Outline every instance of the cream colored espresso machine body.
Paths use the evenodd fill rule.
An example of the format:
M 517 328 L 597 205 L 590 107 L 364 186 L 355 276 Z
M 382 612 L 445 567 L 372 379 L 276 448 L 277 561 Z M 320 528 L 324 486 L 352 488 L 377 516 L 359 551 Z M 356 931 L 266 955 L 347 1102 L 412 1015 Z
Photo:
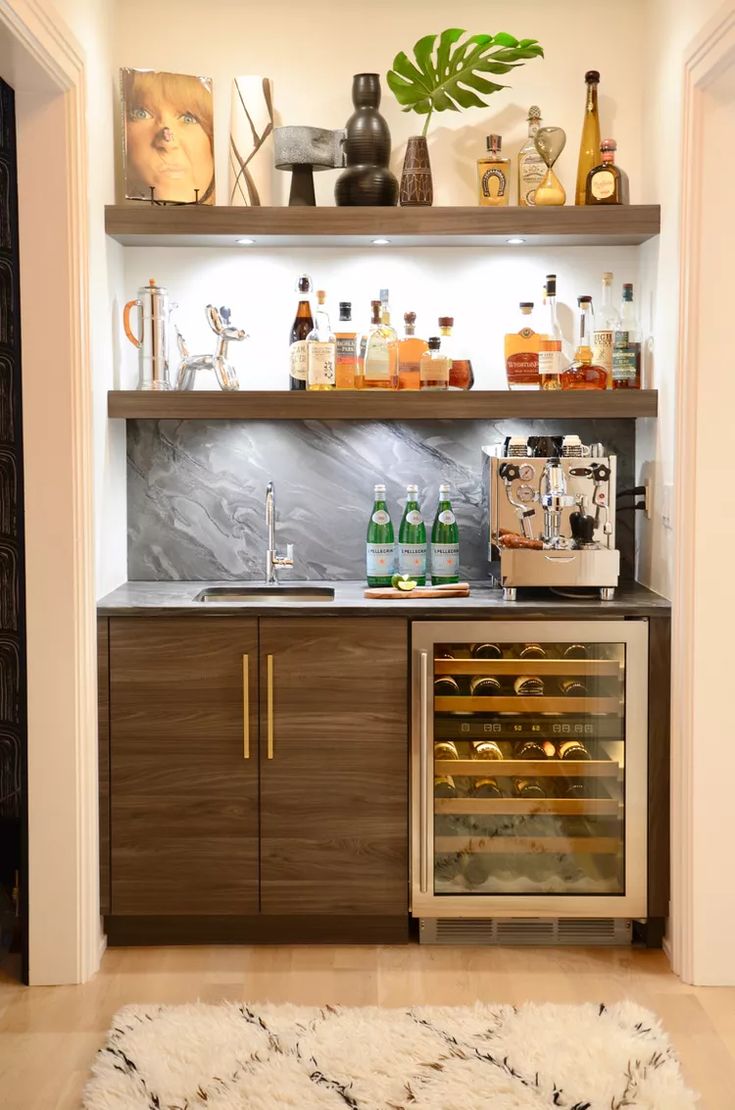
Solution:
M 506 446 L 484 447 L 486 493 L 488 513 L 490 575 L 502 587 L 505 600 L 515 601 L 518 587 L 597 588 L 603 600 L 612 600 L 619 579 L 620 559 L 615 537 L 616 457 L 603 454 L 601 445 L 576 448 L 583 454 L 535 457 L 528 454 L 505 454 L 515 448 Z

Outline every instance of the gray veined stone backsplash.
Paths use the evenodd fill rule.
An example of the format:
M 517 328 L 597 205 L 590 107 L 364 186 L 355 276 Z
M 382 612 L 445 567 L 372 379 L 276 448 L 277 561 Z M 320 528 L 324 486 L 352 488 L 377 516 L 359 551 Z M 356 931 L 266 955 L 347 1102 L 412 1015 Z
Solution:
M 128 575 L 131 580 L 263 580 L 266 545 L 264 496 L 267 480 L 275 481 L 279 547 L 294 543 L 295 568 L 281 572 L 281 579 L 361 579 L 364 575 L 364 541 L 375 482 L 385 482 L 396 530 L 402 510 L 407 482 L 416 482 L 425 517 L 432 520 L 440 481 L 451 482 L 453 504 L 460 526 L 462 576 L 473 580 L 487 577 L 486 536 L 482 521 L 483 445 L 496 443 L 510 433 L 578 433 L 584 442 L 601 442 L 618 457 L 618 490 L 634 485 L 634 427 L 632 421 L 520 421 L 330 422 L 150 421 L 128 421 Z M 618 515 L 618 537 L 624 577 L 631 577 L 634 557 L 633 512 Z

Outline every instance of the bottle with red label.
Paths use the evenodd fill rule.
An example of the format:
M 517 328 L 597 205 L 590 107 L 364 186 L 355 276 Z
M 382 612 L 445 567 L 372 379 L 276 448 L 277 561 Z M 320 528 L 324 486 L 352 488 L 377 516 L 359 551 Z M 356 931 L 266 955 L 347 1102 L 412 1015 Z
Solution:
M 541 381 L 539 373 L 539 354 L 543 337 L 537 330 L 533 314 L 534 306 L 532 302 L 520 302 L 519 326 L 517 331 L 505 334 L 505 359 L 508 387 L 512 390 L 528 390 L 541 388 Z

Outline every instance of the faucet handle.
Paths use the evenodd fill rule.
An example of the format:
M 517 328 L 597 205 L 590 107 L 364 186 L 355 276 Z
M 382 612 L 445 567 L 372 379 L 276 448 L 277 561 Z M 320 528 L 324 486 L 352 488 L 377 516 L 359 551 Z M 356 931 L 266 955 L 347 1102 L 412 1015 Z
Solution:
M 292 567 L 294 563 L 294 546 L 291 542 L 286 545 L 286 555 L 284 559 L 284 565 L 290 566 Z

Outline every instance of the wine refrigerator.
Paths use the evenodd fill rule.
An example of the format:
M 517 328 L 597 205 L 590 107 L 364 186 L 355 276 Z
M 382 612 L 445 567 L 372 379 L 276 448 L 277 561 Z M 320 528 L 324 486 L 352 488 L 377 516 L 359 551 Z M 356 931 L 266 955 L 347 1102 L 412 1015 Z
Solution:
M 414 622 L 412 635 L 411 910 L 425 942 L 551 943 L 610 944 L 630 942 L 633 920 L 646 919 L 647 865 L 648 621 L 646 620 L 552 621 Z

